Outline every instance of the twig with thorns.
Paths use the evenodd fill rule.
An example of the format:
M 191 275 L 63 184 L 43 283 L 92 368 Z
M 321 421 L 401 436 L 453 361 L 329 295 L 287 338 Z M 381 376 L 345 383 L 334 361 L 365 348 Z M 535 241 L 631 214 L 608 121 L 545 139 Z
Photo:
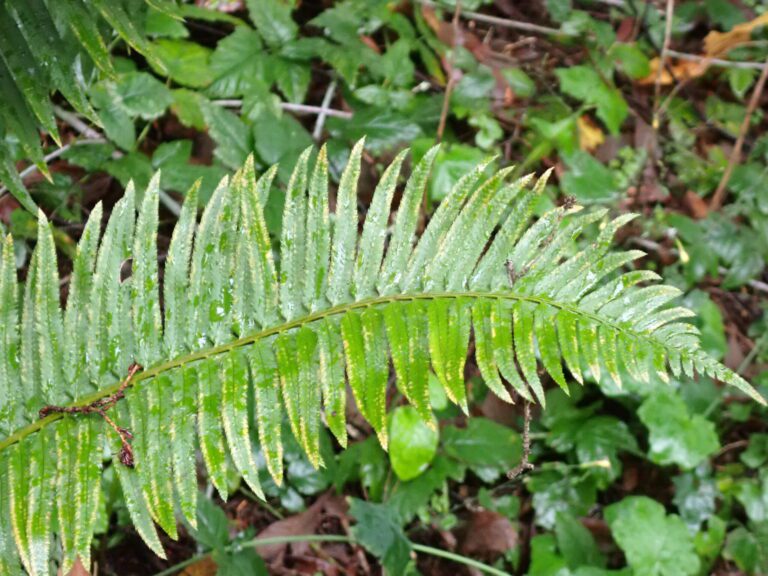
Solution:
M 134 467 L 134 457 L 130 441 L 134 436 L 128 429 L 120 427 L 105 413 L 125 397 L 125 391 L 135 374 L 142 370 L 142 366 L 135 362 L 129 367 L 127 376 L 121 383 L 116 392 L 109 396 L 97 400 L 85 406 L 65 406 L 47 405 L 40 409 L 38 418 L 44 418 L 52 413 L 71 414 L 97 414 L 102 417 L 109 426 L 118 434 L 122 446 L 118 456 L 121 463 L 128 467 Z
M 530 461 L 531 448 L 530 435 L 531 409 L 531 402 L 524 398 L 524 422 L 522 443 L 523 452 L 521 462 L 513 469 L 507 473 L 508 480 L 513 480 L 526 471 L 533 470 L 534 466 Z

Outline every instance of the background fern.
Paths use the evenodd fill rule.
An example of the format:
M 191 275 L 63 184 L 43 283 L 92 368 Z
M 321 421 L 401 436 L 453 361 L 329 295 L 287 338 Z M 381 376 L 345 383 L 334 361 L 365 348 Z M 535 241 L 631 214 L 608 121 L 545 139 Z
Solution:
M 12 135 L 18 142 L 26 158 L 35 163 L 41 173 L 50 178 L 40 143 L 39 130 L 44 130 L 60 147 L 61 143 L 51 98 L 53 93 L 58 92 L 80 113 L 96 124 L 101 123 L 87 98 L 88 79 L 97 68 L 108 76 L 114 76 L 115 71 L 108 47 L 113 35 L 124 40 L 131 48 L 140 52 L 160 70 L 165 68 L 154 56 L 150 45 L 138 23 L 144 20 L 136 16 L 148 5 L 178 18 L 179 8 L 166 0 L 94 0 L 87 2 L 80 0 L 7 0 L 0 4 L 0 179 L 26 208 L 35 211 L 35 204 L 18 175 L 6 135 Z
M 186 520 L 195 525 L 197 448 L 215 488 L 227 499 L 227 472 L 235 469 L 255 493 L 261 494 L 251 433 L 255 429 L 271 475 L 278 484 L 283 474 L 281 424 L 285 411 L 293 433 L 314 466 L 322 466 L 318 432 L 324 423 L 345 447 L 347 380 L 358 409 L 387 447 L 386 390 L 392 363 L 399 390 L 425 420 L 435 425 L 428 398 L 428 378 L 432 370 L 452 401 L 467 411 L 464 366 L 472 334 L 477 363 L 491 391 L 511 402 L 510 388 L 525 399 L 545 402 L 538 364 L 567 391 L 564 364 L 577 381 L 605 370 L 619 386 L 624 370 L 636 380 L 700 372 L 733 385 L 764 403 L 747 382 L 702 352 L 688 309 L 668 306 L 679 291 L 651 283 L 659 278 L 649 270 L 621 271 L 642 252 L 610 252 L 611 237 L 631 216 L 608 220 L 606 210 L 584 213 L 569 201 L 530 224 L 533 202 L 547 181 L 527 177 L 509 182 L 510 168 L 485 179 L 485 163 L 460 179 L 417 240 L 420 206 L 436 147 L 413 168 L 390 227 L 390 212 L 405 154 L 400 154 L 382 176 L 358 237 L 357 186 L 363 142 L 354 147 L 336 194 L 334 215 L 329 211 L 328 166 L 324 148 L 311 163 L 312 149 L 302 153 L 288 184 L 278 260 L 271 247 L 263 213 L 276 168 L 256 179 L 252 159 L 234 177 L 222 181 L 197 224 L 196 189 L 191 189 L 175 229 L 160 282 L 157 252 L 159 174 L 143 193 L 129 186 L 100 235 L 101 207 L 94 209 L 78 247 L 66 309 L 61 310 L 57 260 L 51 229 L 40 213 L 37 247 L 23 288 L 17 282 L 12 238 L 4 240 L 0 282 L 0 573 L 49 574 L 51 556 L 62 552 L 65 571 L 78 555 L 87 566 L 99 499 L 103 446 L 118 455 L 121 439 L 98 416 L 37 416 L 44 405 L 85 406 L 114 394 L 134 360 L 144 366 L 109 416 L 134 435 L 135 468 L 113 462 L 136 530 L 157 554 L 164 555 L 155 524 L 176 538 L 174 499 Z M 581 252 L 572 250 L 572 242 L 587 225 L 601 225 L 597 239 Z M 131 277 L 121 280 L 121 266 L 131 259 Z

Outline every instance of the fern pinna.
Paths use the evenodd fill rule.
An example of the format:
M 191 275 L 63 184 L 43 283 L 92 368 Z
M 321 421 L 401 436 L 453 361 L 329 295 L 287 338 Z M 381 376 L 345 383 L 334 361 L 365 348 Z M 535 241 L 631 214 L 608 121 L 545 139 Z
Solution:
M 115 207 L 100 239 L 101 207 L 95 207 L 78 246 L 65 310 L 60 307 L 57 260 L 51 228 L 40 214 L 38 243 L 23 287 L 18 285 L 12 238 L 4 240 L 0 286 L 0 573 L 49 574 L 51 556 L 60 557 L 65 572 L 78 555 L 87 566 L 101 488 L 100 475 L 110 454 L 135 528 L 157 555 L 164 553 L 154 524 L 176 537 L 176 510 L 195 524 L 198 449 L 212 483 L 226 499 L 230 467 L 261 495 L 255 456 L 256 435 L 270 474 L 278 484 L 283 474 L 281 424 L 285 413 L 293 433 L 314 466 L 322 466 L 318 436 L 323 423 L 345 447 L 347 381 L 359 411 L 387 447 L 386 394 L 391 362 L 400 393 L 434 426 L 428 395 L 429 374 L 433 371 L 454 403 L 468 410 L 463 368 L 473 334 L 476 362 L 490 390 L 510 402 L 510 388 L 523 398 L 545 403 L 538 364 L 567 391 L 564 364 L 577 382 L 607 374 L 619 385 L 623 373 L 637 380 L 699 372 L 733 385 L 764 403 L 749 384 L 702 352 L 689 309 L 667 305 L 679 294 L 673 287 L 649 284 L 659 278 L 652 271 L 621 271 L 642 252 L 609 252 L 612 236 L 631 216 L 607 220 L 606 210 L 583 212 L 570 201 L 530 223 L 532 208 L 546 181 L 528 176 L 509 183 L 510 168 L 486 178 L 487 162 L 460 178 L 416 242 L 421 202 L 437 150 L 433 149 L 414 167 L 390 224 L 391 207 L 405 153 L 398 155 L 381 177 L 358 238 L 357 186 L 363 143 L 355 145 L 335 196 L 335 214 L 329 212 L 328 162 L 323 148 L 310 163 L 311 149 L 301 154 L 287 187 L 278 262 L 262 214 L 276 169 L 256 178 L 252 159 L 232 179 L 223 179 L 197 223 L 197 190 L 189 192 L 165 259 L 161 296 L 157 248 L 159 175 L 143 194 L 136 219 L 137 194 L 132 185 Z M 602 223 L 598 237 L 580 252 L 572 241 L 588 224 Z M 129 380 L 124 378 L 134 361 L 144 367 Z M 131 258 L 130 278 L 121 279 L 121 267 Z

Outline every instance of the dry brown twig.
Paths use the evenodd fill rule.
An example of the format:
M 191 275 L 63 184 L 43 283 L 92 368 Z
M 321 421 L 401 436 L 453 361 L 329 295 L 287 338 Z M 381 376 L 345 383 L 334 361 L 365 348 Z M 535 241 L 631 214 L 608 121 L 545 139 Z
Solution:
M 665 19 L 665 34 L 655 80 L 654 101 L 652 127 L 657 132 L 659 128 L 659 116 L 662 74 L 665 67 L 665 63 L 671 42 L 672 25 L 674 12 L 674 0 L 667 0 L 666 4 Z
M 531 412 L 531 402 L 524 398 L 524 419 L 522 445 L 523 452 L 521 462 L 513 469 L 507 473 L 508 480 L 513 480 L 520 476 L 524 472 L 534 469 L 534 465 L 530 462 L 531 446 L 530 432 Z
M 127 429 L 119 426 L 105 413 L 125 397 L 125 392 L 135 374 L 142 370 L 142 366 L 134 362 L 129 368 L 127 376 L 121 383 L 116 392 L 109 396 L 97 400 L 84 406 L 67 406 L 47 405 L 39 410 L 39 418 L 44 418 L 54 413 L 77 415 L 99 414 L 105 421 L 118 435 L 121 441 L 121 449 L 118 457 L 121 463 L 128 467 L 133 467 L 134 463 L 133 451 L 130 442 L 134 435 Z
M 462 36 L 459 24 L 459 20 L 461 12 L 461 1 L 457 1 L 452 21 L 453 31 L 453 45 L 448 65 L 449 67 L 449 75 L 444 96 L 443 104 L 436 136 L 436 143 L 441 142 L 446 125 L 450 104 L 451 95 L 456 82 L 457 75 L 454 64 L 455 58 L 455 52 L 457 48 L 462 45 Z
M 767 57 L 760 76 L 753 91 L 735 144 L 728 161 L 726 168 L 710 203 L 710 210 L 715 211 L 719 209 L 723 202 L 729 181 L 735 167 L 739 162 L 743 145 L 748 131 L 752 116 L 761 98 L 768 76 L 768 59 Z

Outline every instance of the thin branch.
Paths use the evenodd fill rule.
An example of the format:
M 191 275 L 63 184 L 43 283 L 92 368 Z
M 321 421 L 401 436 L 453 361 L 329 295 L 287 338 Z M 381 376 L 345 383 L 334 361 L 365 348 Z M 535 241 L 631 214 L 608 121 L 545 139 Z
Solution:
M 457 75 L 454 63 L 455 59 L 456 48 L 463 44 L 459 20 L 461 12 L 461 1 L 457 0 L 452 22 L 453 32 L 453 44 L 448 65 L 449 69 L 449 77 L 445 92 L 439 123 L 436 135 L 436 142 L 440 144 L 446 126 L 450 103 L 451 95 L 456 82 Z M 426 203 L 426 195 L 425 197 L 425 205 Z
M 272 544 L 280 544 L 314 542 L 326 542 L 345 543 L 351 545 L 360 545 L 352 537 L 335 534 L 311 534 L 307 535 L 293 535 L 255 538 L 247 542 L 236 543 L 225 547 L 225 551 L 233 551 L 237 549 L 250 547 L 255 548 Z M 508 573 L 468 557 L 444 550 L 416 543 L 411 543 L 411 547 L 416 552 L 443 558 L 471 567 L 486 573 L 501 576 L 508 576 Z M 183 569 L 211 556 L 212 552 L 207 552 L 185 560 L 156 574 L 155 576 L 170 576 L 177 573 Z
M 589 311 L 584 310 L 571 303 L 556 301 L 547 297 L 503 291 L 496 292 L 471 291 L 413 293 L 384 295 L 336 305 L 248 335 L 226 343 L 202 349 L 161 362 L 145 369 L 134 377 L 130 385 L 134 386 L 138 383 L 193 362 L 222 355 L 263 340 L 269 337 L 322 320 L 342 315 L 354 310 L 364 310 L 374 306 L 400 302 L 432 301 L 439 299 L 478 298 L 491 299 L 503 302 L 528 302 L 534 304 L 550 306 L 603 325 L 622 334 L 629 334 L 633 338 L 656 342 L 647 333 L 634 331 L 618 323 Z M 0 452 L 36 432 L 60 418 L 61 414 L 51 414 L 44 419 L 33 421 L 0 440 Z M 84 406 L 112 394 L 119 388 L 119 384 L 111 384 L 103 387 L 73 402 L 68 406 Z
M 674 9 L 674 0 L 667 0 L 666 4 L 665 23 L 665 33 L 661 52 L 659 59 L 655 81 L 654 101 L 652 127 L 655 131 L 659 129 L 659 114 L 661 90 L 661 84 L 662 76 L 665 66 L 666 59 L 671 42 L 671 38 Z
M 77 115 L 58 106 L 53 107 L 56 116 L 61 120 L 73 128 L 79 133 L 87 138 L 94 139 L 102 138 L 102 135 L 96 130 L 92 128 L 82 121 Z
M 530 462 L 531 446 L 530 430 L 531 414 L 531 402 L 524 398 L 524 419 L 522 445 L 522 455 L 521 462 L 512 470 L 507 473 L 508 480 L 513 480 L 517 478 L 525 472 L 534 469 L 534 465 Z
M 330 104 L 335 93 L 336 87 L 336 82 L 334 79 L 328 86 L 321 104 L 321 109 L 316 120 L 312 136 L 315 141 L 319 141 L 322 135 L 325 120 L 328 114 Z
M 281 109 L 291 112 L 307 114 L 319 114 L 323 113 L 329 117 L 335 117 L 350 120 L 354 115 L 350 112 L 310 105 L 281 102 L 280 105 Z M 213 103 L 223 107 L 232 108 L 238 108 L 242 107 L 242 100 L 238 99 L 222 99 L 220 100 L 214 100 Z
M 519 30 L 527 32 L 549 35 L 575 36 L 575 34 L 563 30 L 510 19 L 497 17 L 476 12 L 468 11 L 463 11 L 461 15 L 463 18 L 507 28 Z M 418 3 L 431 8 L 440 7 L 439 4 L 430 0 L 417 0 Z
M 627 241 L 649 251 L 657 253 L 666 252 L 674 256 L 679 256 L 679 251 L 675 248 L 666 248 L 654 241 L 646 238 L 638 237 L 630 237 Z M 750 280 L 745 284 L 756 290 L 768 294 L 768 283 L 757 280 Z M 729 271 L 724 267 L 718 267 L 718 273 L 722 275 L 728 274 Z
M 46 155 L 43 159 L 45 164 L 47 164 L 63 155 L 74 146 L 105 142 L 106 141 L 101 137 L 69 143 L 63 146 Z M 37 165 L 32 164 L 20 171 L 19 176 L 22 180 L 38 171 Z M 4 195 L 8 190 L 8 187 L 2 186 L 0 189 L 0 197 Z
M 740 130 L 738 137 L 730 156 L 726 169 L 714 194 L 710 204 L 710 210 L 717 211 L 721 206 L 725 196 L 727 186 L 733 171 L 739 161 L 744 141 L 748 132 L 752 116 L 759 102 L 763 92 L 768 75 L 768 58 L 767 58 L 760 76 L 752 93 Z
M 42 419 L 51 414 L 88 415 L 93 413 L 100 415 L 119 437 L 121 442 L 121 449 L 118 457 L 121 463 L 128 467 L 134 467 L 134 457 L 130 440 L 134 437 L 130 431 L 117 425 L 105 412 L 111 408 L 119 401 L 125 397 L 125 391 L 130 384 L 132 379 L 142 368 L 139 364 L 133 363 L 129 368 L 127 376 L 120 384 L 117 390 L 110 396 L 95 400 L 86 406 L 65 406 L 47 405 L 39 410 L 39 418 Z
M 668 49 L 666 52 L 668 56 L 684 60 L 696 62 L 701 62 L 709 66 L 714 66 L 730 68 L 763 70 L 767 67 L 765 63 L 742 61 L 737 61 L 714 58 Z

